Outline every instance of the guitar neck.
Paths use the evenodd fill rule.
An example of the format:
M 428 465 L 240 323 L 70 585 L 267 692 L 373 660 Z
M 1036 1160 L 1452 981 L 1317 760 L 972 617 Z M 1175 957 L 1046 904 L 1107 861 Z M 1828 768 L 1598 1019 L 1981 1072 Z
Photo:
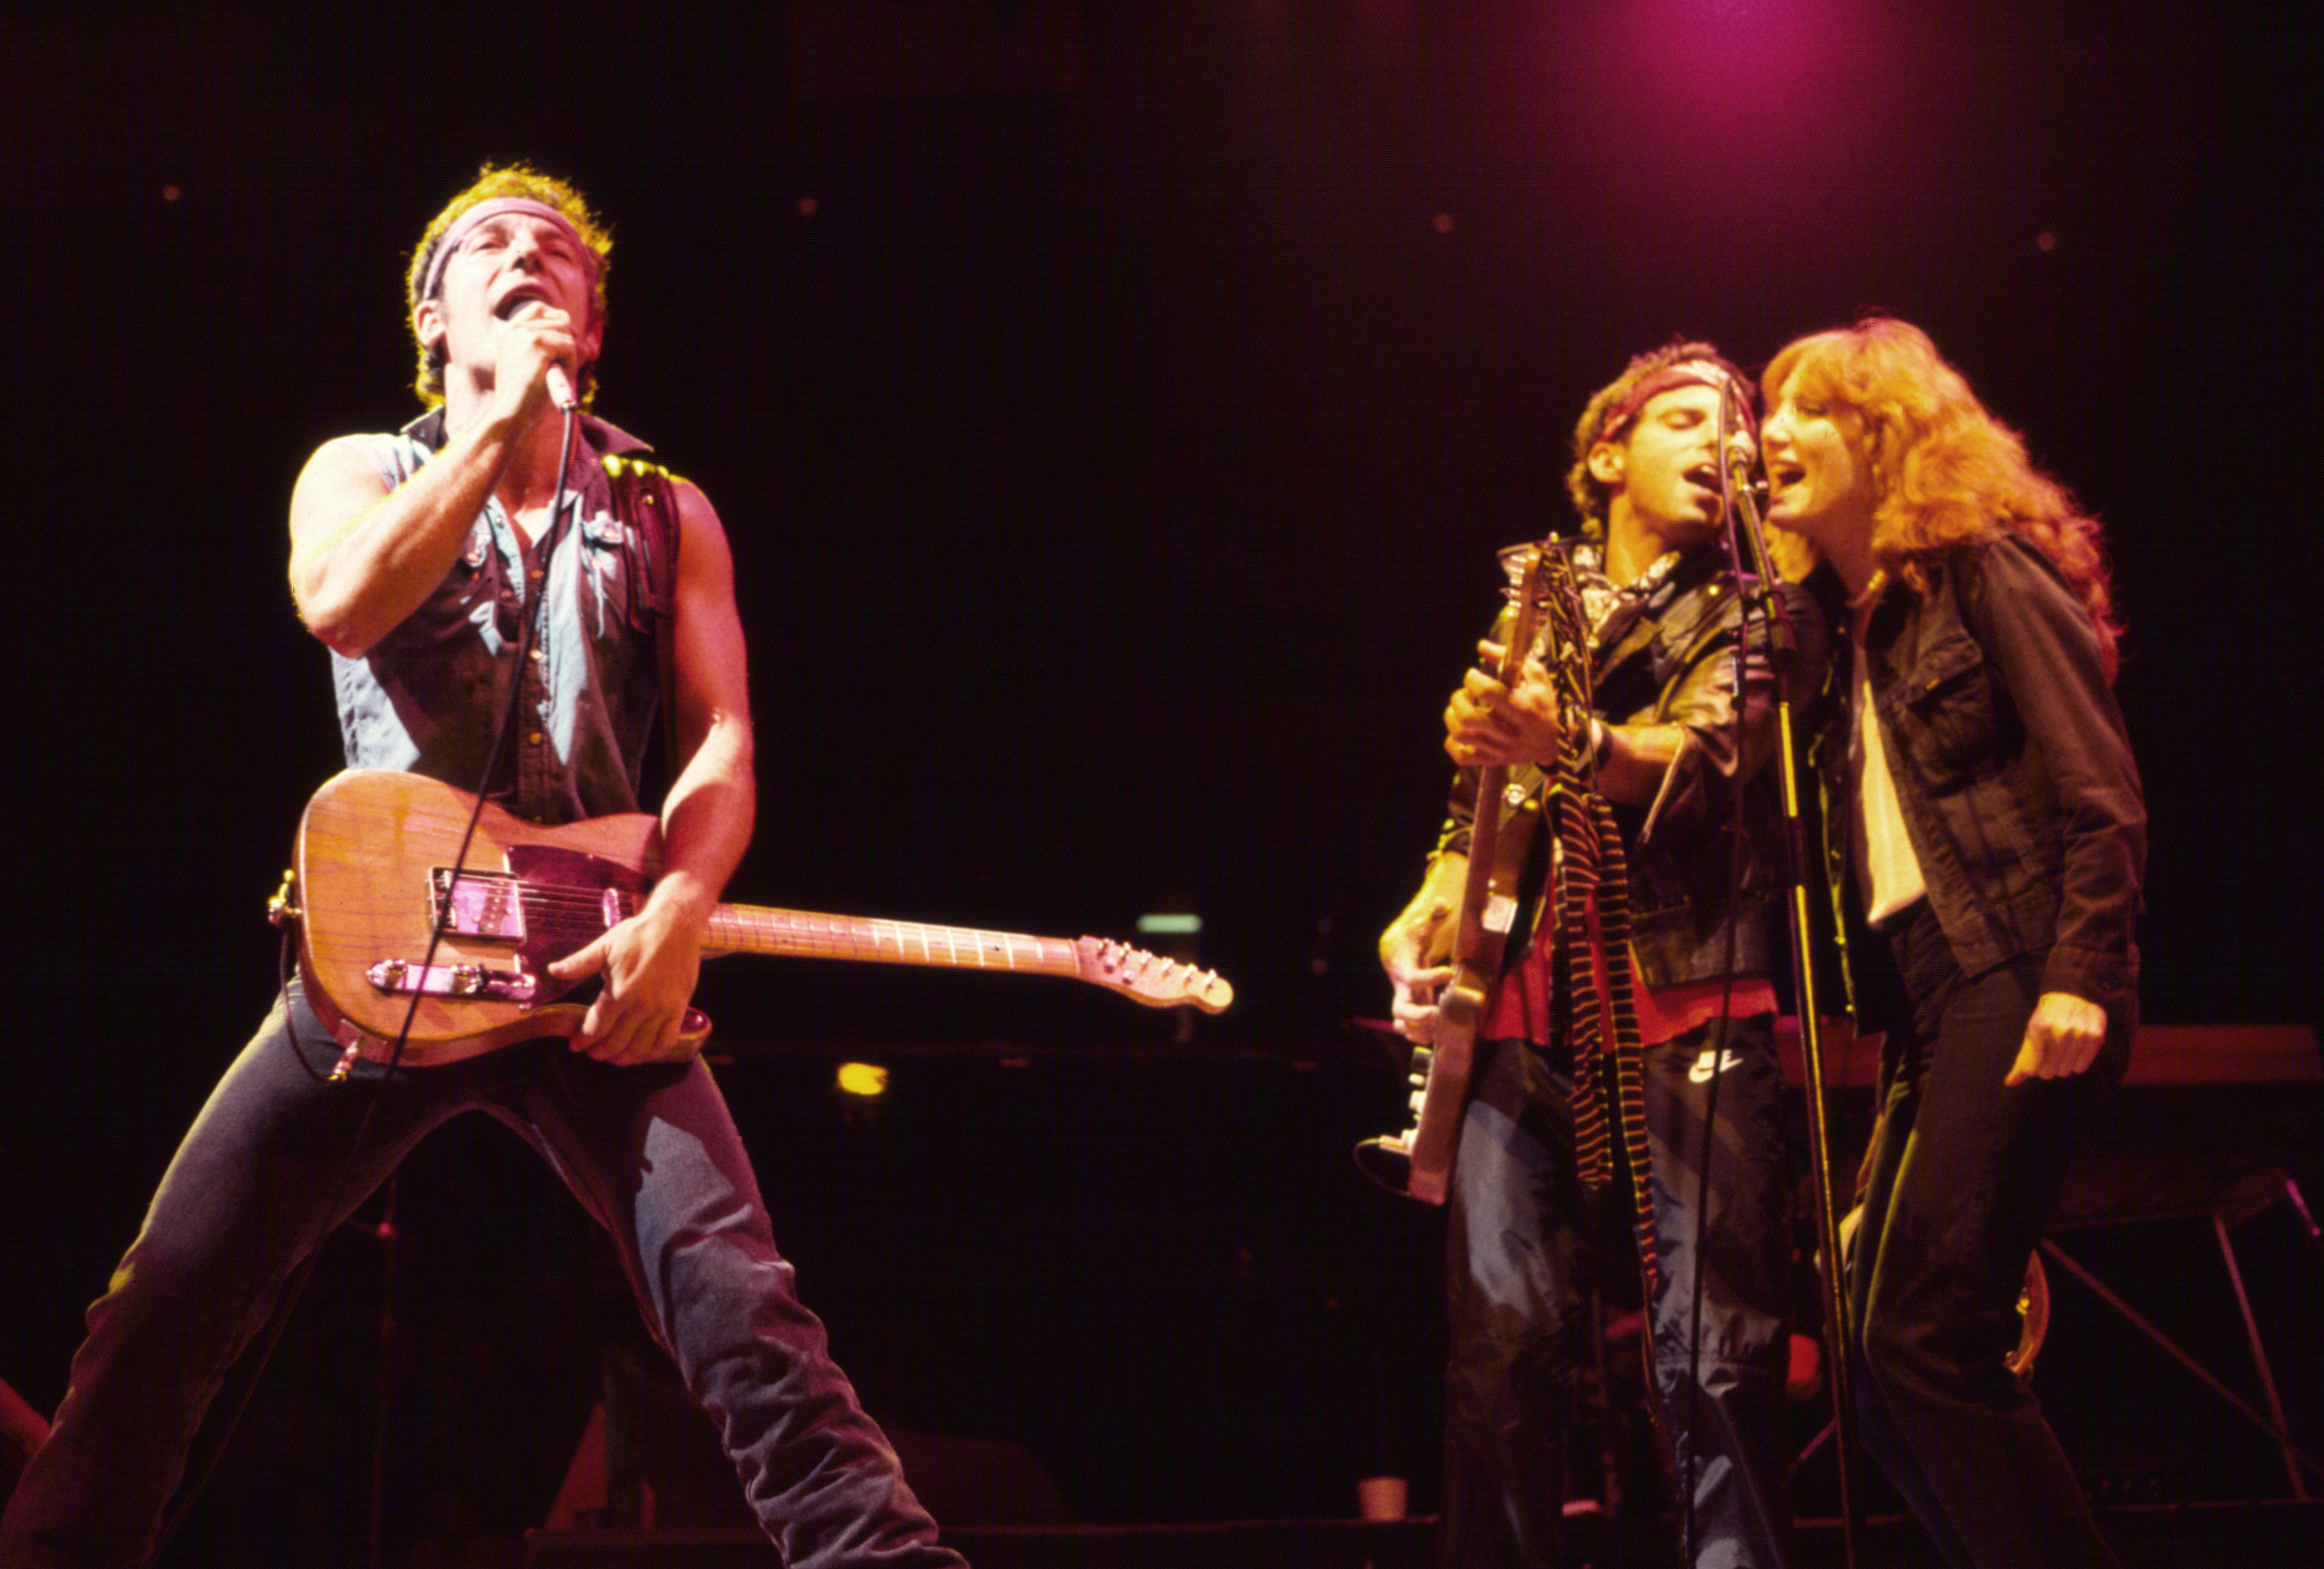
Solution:
M 741 953 L 954 968 L 994 969 L 1076 977 L 1081 974 L 1074 944 L 1069 940 L 870 918 L 859 918 L 743 905 L 720 905 L 714 910 L 704 948 L 706 955 Z
M 1484 919 L 1499 863 L 1507 771 L 1502 766 L 1489 766 L 1480 770 L 1471 831 L 1471 843 L 1458 916 L 1453 955 L 1466 964 L 1487 957 L 1492 937 L 1485 928 Z

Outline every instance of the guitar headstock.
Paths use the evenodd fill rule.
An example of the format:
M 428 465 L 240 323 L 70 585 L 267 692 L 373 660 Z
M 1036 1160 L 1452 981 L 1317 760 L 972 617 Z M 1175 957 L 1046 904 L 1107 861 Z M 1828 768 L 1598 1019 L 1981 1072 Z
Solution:
M 1535 650 L 1554 590 L 1554 567 L 1563 563 L 1554 543 L 1546 541 L 1503 553 L 1503 568 L 1510 581 L 1504 593 L 1511 605 L 1510 619 L 1503 641 L 1504 651 L 1496 678 L 1512 686 L 1524 661 Z
M 1206 1012 L 1217 1013 L 1232 1002 L 1232 987 L 1213 971 L 1204 970 L 1118 942 L 1084 936 L 1074 944 L 1078 978 L 1113 990 L 1149 1007 L 1192 1005 Z
M 1503 641 L 1505 650 L 1499 669 L 1490 673 L 1511 686 L 1526 658 L 1530 656 L 1578 686 L 1582 707 L 1589 708 L 1587 691 L 1589 682 L 1587 623 L 1566 541 L 1555 537 L 1504 550 L 1499 559 L 1508 582 L 1502 591 L 1510 606 L 1496 628 L 1496 638 Z

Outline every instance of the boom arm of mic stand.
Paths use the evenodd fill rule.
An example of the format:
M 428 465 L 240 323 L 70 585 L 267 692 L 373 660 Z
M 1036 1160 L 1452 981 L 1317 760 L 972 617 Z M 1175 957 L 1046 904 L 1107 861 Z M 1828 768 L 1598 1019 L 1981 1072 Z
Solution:
M 1799 657 L 1795 639 L 1782 610 L 1745 461 L 1732 485 L 1740 534 L 1749 553 L 1777 699 L 1778 752 L 1789 871 L 1794 990 L 1805 1074 L 1806 1111 L 1817 1235 L 1824 1291 L 1825 1344 L 1833 1400 L 1846 1564 L 1854 1569 L 1862 1516 L 1851 1476 L 1858 1449 L 1846 1281 L 1839 1248 L 1839 1214 L 1831 1168 L 1821 1025 L 1811 954 L 1812 928 L 1808 871 L 1819 862 L 1807 841 L 1791 710 L 1790 682 Z

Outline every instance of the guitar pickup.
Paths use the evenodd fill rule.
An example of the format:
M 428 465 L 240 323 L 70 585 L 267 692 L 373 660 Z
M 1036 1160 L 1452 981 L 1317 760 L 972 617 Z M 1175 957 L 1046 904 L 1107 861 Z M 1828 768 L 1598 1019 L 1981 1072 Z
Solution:
M 464 1000 L 531 1003 L 538 989 L 538 978 L 521 970 L 502 970 L 468 964 L 421 965 L 393 958 L 374 963 L 365 973 L 370 983 L 383 993 L 408 995 L 413 993 Z
M 430 880 L 436 924 L 447 935 L 522 943 L 526 937 L 519 879 L 509 873 L 465 870 L 455 875 L 453 867 L 432 867 Z

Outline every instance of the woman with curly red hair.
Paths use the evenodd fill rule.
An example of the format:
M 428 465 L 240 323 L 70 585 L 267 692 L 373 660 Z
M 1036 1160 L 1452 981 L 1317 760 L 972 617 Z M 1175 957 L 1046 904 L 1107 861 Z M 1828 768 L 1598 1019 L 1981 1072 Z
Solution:
M 1856 1399 L 1866 1443 L 1954 1565 L 2113 1564 L 2031 1389 L 2007 1368 L 2025 1264 L 2055 1204 L 2076 1134 L 2125 1066 L 2135 1021 L 2135 921 L 2145 853 L 2142 789 L 2111 688 L 2118 638 L 2098 530 L 1915 327 L 1882 317 L 1786 346 L 1766 371 L 1762 448 L 1771 491 L 1766 521 L 1813 548 L 1840 626 L 1815 755 L 1824 786 L 1827 851 L 1859 1030 L 1884 1030 L 1880 1109 L 1849 1275 Z

